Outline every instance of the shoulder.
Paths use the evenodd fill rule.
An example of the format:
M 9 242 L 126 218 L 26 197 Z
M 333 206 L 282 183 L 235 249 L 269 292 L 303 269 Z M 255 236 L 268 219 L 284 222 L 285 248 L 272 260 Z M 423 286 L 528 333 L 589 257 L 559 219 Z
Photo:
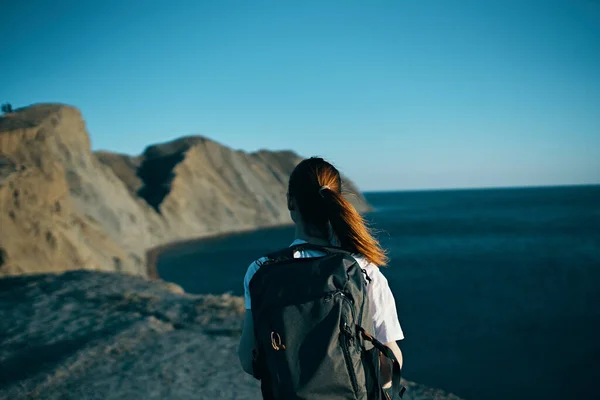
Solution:
M 362 269 L 364 269 L 370 280 L 368 288 L 375 296 L 380 296 L 386 293 L 389 289 L 389 284 L 387 279 L 382 272 L 380 267 L 372 263 L 361 254 L 354 254 L 353 256 L 357 261 Z
M 263 262 L 264 263 L 268 258 L 266 257 L 262 257 L 252 262 L 247 269 L 244 281 L 247 286 L 254 275 L 259 269 Z
M 267 257 L 262 257 L 252 262 L 247 269 L 244 279 L 244 299 L 246 311 L 251 309 L 250 282 L 253 277 L 260 267 L 267 259 Z

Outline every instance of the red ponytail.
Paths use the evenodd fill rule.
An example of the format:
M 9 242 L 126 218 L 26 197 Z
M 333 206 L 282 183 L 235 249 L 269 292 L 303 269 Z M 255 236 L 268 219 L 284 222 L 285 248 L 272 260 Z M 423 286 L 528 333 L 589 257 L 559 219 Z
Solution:
M 356 209 L 343 195 L 341 178 L 339 173 L 335 167 L 321 158 L 304 159 L 295 169 L 290 177 L 289 194 L 294 197 L 303 221 L 324 233 L 328 231 L 329 224 L 340 243 L 341 247 L 351 252 L 361 254 L 370 262 L 379 266 L 387 265 L 389 259 L 377 240 L 373 236 L 365 220 Z

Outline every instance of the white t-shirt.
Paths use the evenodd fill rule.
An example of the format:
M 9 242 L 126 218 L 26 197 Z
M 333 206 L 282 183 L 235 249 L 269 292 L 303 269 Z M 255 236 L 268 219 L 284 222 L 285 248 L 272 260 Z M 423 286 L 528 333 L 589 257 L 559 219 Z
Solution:
M 367 286 L 368 295 L 372 305 L 374 313 L 373 317 L 374 327 L 374 332 L 376 339 L 383 343 L 387 343 L 404 339 L 404 336 L 397 315 L 395 300 L 389 287 L 388 282 L 377 266 L 373 265 L 361 255 L 355 255 L 355 257 L 361 267 L 366 270 L 371 280 Z M 251 309 L 251 302 L 249 290 L 249 284 L 251 279 L 259 268 L 259 264 L 267 259 L 263 257 L 249 265 L 244 279 L 245 303 L 246 309 Z M 312 250 L 294 251 L 294 258 L 303 258 L 324 256 L 323 252 Z M 289 247 L 305 243 L 307 242 L 297 239 Z

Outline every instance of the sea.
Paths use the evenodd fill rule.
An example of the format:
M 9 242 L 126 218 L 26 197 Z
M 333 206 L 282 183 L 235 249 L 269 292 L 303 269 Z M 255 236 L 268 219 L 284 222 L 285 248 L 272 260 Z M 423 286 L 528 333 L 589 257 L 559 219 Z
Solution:
M 600 393 L 600 186 L 385 192 L 365 194 L 373 209 L 366 217 L 391 257 L 390 265 L 382 269 L 395 296 L 398 315 L 406 337 L 400 343 L 404 358 L 404 375 L 406 379 L 452 392 L 465 399 L 599 399 Z M 158 274 L 165 280 L 175 282 L 191 293 L 243 293 L 243 278 L 247 267 L 255 259 L 269 252 L 289 245 L 293 239 L 293 227 L 281 227 L 196 241 L 164 251 L 157 259 Z

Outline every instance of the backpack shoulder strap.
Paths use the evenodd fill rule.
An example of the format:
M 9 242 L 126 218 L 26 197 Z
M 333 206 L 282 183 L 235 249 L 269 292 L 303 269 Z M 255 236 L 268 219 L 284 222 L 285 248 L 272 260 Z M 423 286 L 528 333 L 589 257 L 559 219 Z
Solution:
M 382 355 L 392 361 L 393 365 L 392 370 L 392 392 L 393 394 L 392 399 L 402 398 L 406 388 L 402 385 L 401 380 L 401 369 L 400 364 L 398 360 L 395 356 L 391 349 L 386 346 L 380 342 L 371 335 L 362 327 L 358 325 L 358 329 L 364 341 L 365 340 L 371 342 L 376 349 L 379 350 Z
M 261 264 L 269 264 L 273 263 L 287 260 L 293 258 L 293 255 L 295 251 L 294 246 L 292 246 L 278 251 L 267 254 L 265 257 L 267 260 Z
M 355 254 L 350 251 L 344 249 L 340 247 L 332 246 L 325 246 L 317 245 L 309 243 L 303 243 L 291 247 L 285 250 L 293 249 L 289 257 L 293 257 L 293 252 L 300 250 L 314 250 L 323 252 L 328 255 L 333 254 L 345 254 L 355 258 Z M 372 280 L 365 269 L 361 265 L 360 269 L 364 275 L 367 283 L 371 283 Z
M 317 245 L 309 243 L 301 243 L 278 251 L 267 254 L 265 257 L 267 260 L 264 264 L 269 264 L 287 260 L 292 259 L 294 254 L 296 251 L 309 250 L 321 251 L 327 255 L 339 253 L 351 255 L 351 253 L 341 248 L 332 246 L 325 246 Z
M 323 252 L 327 254 L 346 254 L 351 255 L 352 253 L 340 247 L 332 246 L 327 246 L 317 245 L 310 243 L 303 243 L 291 247 L 297 250 L 312 250 L 319 251 Z
M 294 251 L 299 250 L 314 250 L 321 251 L 327 254 L 345 254 L 350 256 L 356 259 L 354 253 L 351 252 L 340 247 L 330 246 L 324 246 L 316 245 L 309 243 L 305 243 L 290 247 L 295 250 Z M 371 283 L 372 280 L 365 269 L 360 266 L 360 269 L 364 275 L 367 283 Z M 291 255 L 293 256 L 293 251 Z

